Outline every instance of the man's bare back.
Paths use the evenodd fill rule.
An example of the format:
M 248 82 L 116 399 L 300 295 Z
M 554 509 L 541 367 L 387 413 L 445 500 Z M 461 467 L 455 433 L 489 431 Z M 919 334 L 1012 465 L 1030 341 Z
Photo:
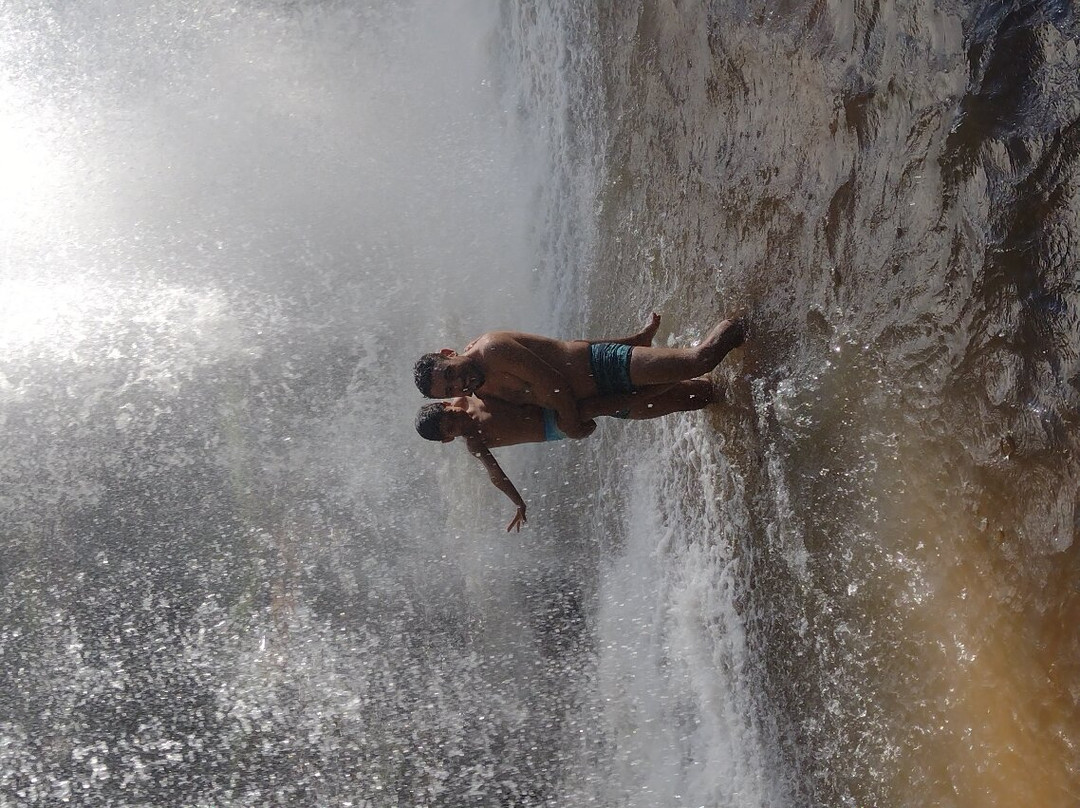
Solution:
M 500 331 L 486 333 L 472 343 L 463 355 L 479 359 L 487 370 L 484 385 L 473 393 L 485 397 L 494 397 L 520 404 L 539 404 L 543 399 L 565 393 L 576 399 L 590 398 L 598 394 L 596 384 L 589 372 L 589 342 L 583 340 L 565 341 L 519 332 Z
M 474 396 L 465 396 L 450 400 L 449 405 L 462 409 L 467 413 L 487 448 L 496 448 L 524 443 L 544 442 L 545 437 L 543 408 L 533 405 L 512 403 L 495 397 L 481 398 Z
M 659 388 L 651 388 L 649 393 L 614 396 L 596 396 L 578 402 L 580 413 L 587 419 L 608 416 L 632 420 L 644 420 L 700 409 L 723 398 L 713 383 L 707 376 Z M 459 409 L 467 414 L 476 433 L 489 449 L 526 443 L 546 442 L 559 437 L 550 436 L 545 425 L 546 419 L 545 409 L 532 405 L 519 405 L 490 397 L 464 396 L 445 402 L 452 408 Z

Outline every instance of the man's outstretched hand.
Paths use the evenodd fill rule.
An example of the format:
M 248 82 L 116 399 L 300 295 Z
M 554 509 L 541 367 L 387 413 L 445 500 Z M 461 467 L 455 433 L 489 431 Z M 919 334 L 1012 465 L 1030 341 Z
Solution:
M 511 532 L 513 529 L 520 533 L 521 526 L 526 523 L 526 507 L 523 505 L 518 508 L 516 515 L 507 528 L 507 532 Z

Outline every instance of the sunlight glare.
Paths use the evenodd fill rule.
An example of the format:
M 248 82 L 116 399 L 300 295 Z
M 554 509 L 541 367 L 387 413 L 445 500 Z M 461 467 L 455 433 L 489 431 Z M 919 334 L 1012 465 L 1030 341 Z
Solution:
M 0 186 L 0 235 L 11 236 L 14 232 L 31 228 L 46 215 L 50 200 L 54 199 L 63 175 L 60 158 L 52 147 L 50 133 L 53 129 L 40 110 L 12 83 L 0 80 L 0 106 L 6 113 L 0 117 L 0 177 L 4 178 Z

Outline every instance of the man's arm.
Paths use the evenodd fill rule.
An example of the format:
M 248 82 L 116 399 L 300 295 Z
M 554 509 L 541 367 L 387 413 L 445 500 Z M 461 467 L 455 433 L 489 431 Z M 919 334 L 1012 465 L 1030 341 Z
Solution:
M 517 508 L 517 513 L 507 528 L 507 533 L 515 529 L 519 532 L 521 527 L 526 521 L 526 504 L 514 485 L 505 474 L 496 460 L 481 438 L 476 435 L 467 435 L 466 442 L 469 452 L 480 460 L 485 467 L 492 483 L 509 498 L 513 501 Z

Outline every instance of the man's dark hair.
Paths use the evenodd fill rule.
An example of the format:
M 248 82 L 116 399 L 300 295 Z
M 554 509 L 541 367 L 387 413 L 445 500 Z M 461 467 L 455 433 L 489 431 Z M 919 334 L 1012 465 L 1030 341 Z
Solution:
M 415 427 L 419 435 L 428 440 L 432 441 L 441 442 L 443 438 L 441 427 L 446 407 L 446 402 L 440 401 L 424 405 L 419 410 L 415 420 Z
M 440 353 L 429 353 L 422 356 L 414 365 L 414 381 L 417 387 L 422 394 L 427 397 L 432 397 L 431 389 L 432 375 L 437 366 L 441 364 L 445 359 Z

